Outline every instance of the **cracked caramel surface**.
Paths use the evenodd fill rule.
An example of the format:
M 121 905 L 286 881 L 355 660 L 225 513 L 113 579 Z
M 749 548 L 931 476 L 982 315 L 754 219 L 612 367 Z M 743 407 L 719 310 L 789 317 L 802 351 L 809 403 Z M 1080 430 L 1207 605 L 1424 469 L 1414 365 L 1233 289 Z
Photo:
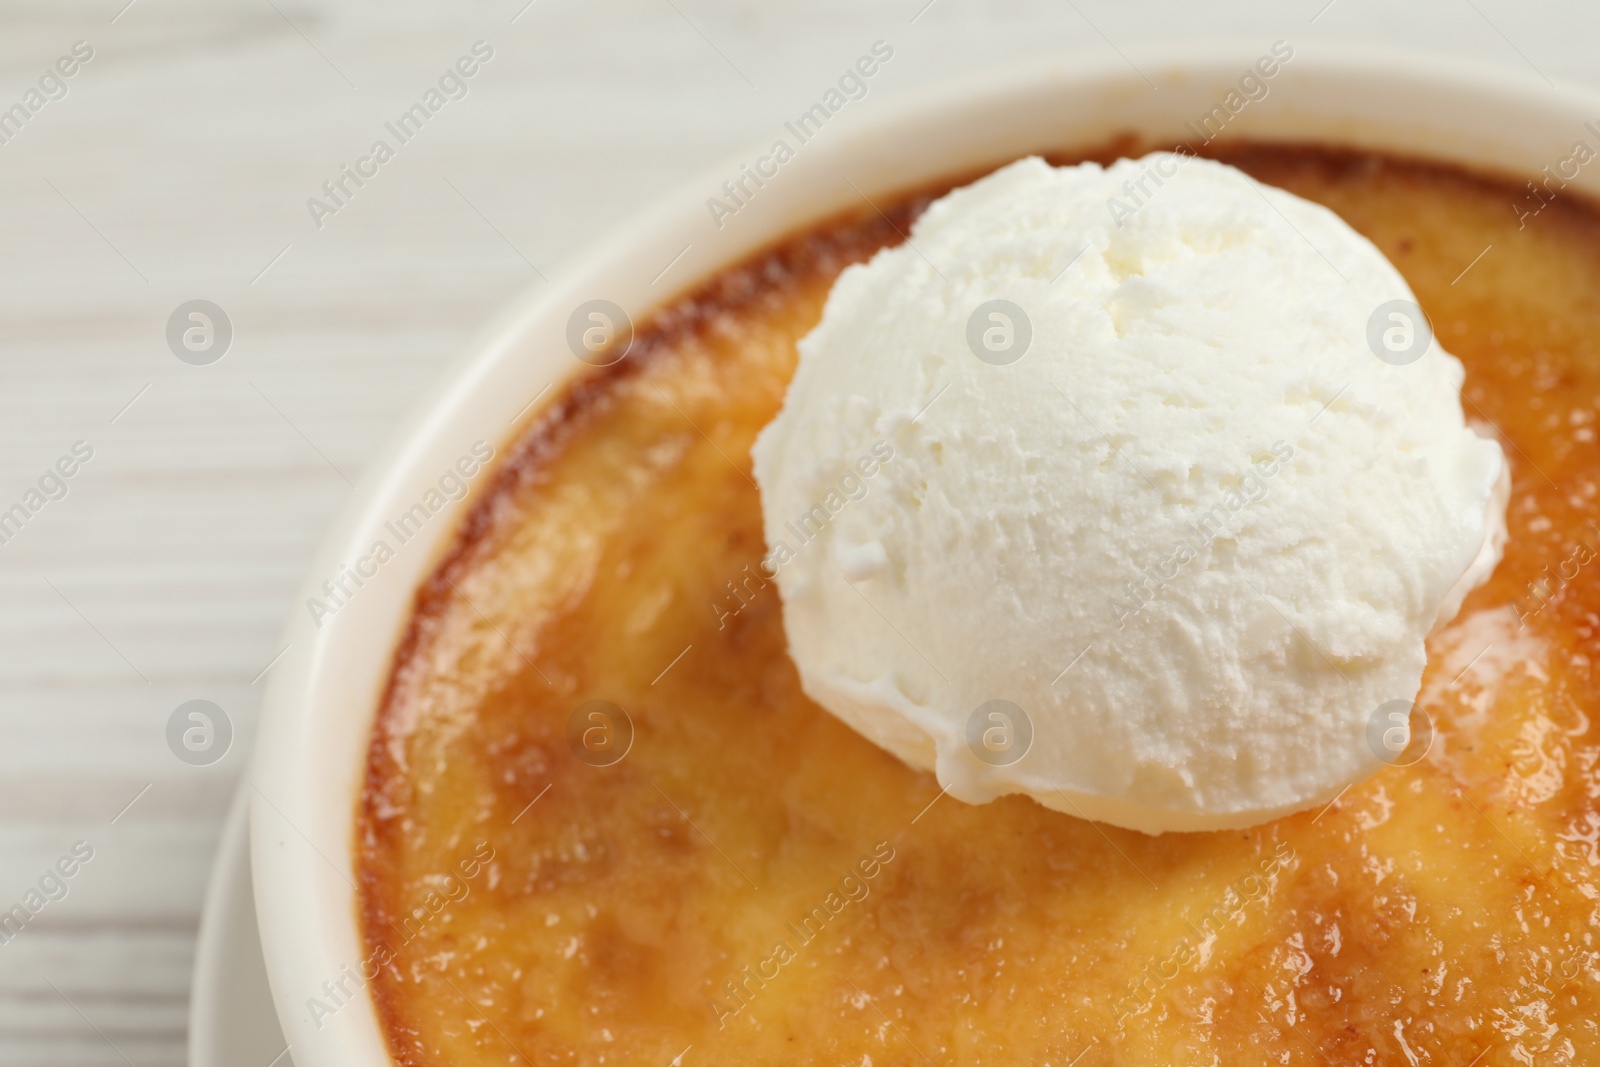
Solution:
M 927 197 L 816 228 L 725 274 L 642 328 L 626 361 L 580 381 L 524 430 L 416 605 L 373 736 L 356 844 L 366 940 L 387 962 L 370 984 L 396 1063 L 417 1067 L 553 1064 L 809 1065 L 1586 1064 L 1600 1062 L 1600 750 L 1594 653 L 1600 609 L 1596 412 L 1600 396 L 1600 217 L 1567 195 L 1530 217 L 1521 187 L 1404 161 L 1287 146 L 1237 146 L 1220 158 L 1335 210 L 1393 259 L 1466 371 L 1465 413 L 1503 433 L 1514 475 L 1506 561 L 1433 642 L 1421 701 L 1436 731 L 1428 757 L 1354 785 L 1331 806 L 1241 832 L 1145 836 L 1056 814 L 1020 797 L 966 807 L 806 700 L 786 655 L 775 587 L 757 577 L 763 530 L 747 450 L 779 404 L 795 355 L 839 269 L 898 239 Z

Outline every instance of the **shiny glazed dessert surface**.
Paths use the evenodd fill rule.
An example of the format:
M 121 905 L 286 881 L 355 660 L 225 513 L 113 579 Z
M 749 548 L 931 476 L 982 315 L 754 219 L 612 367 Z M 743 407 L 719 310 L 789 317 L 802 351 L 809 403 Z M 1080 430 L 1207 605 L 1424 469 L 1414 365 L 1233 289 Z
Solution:
M 1356 784 L 1329 806 L 1243 832 L 1146 836 L 1056 814 L 1020 797 L 971 808 L 853 733 L 804 697 L 785 653 L 776 587 L 757 570 L 764 543 L 748 447 L 778 406 L 796 354 L 839 269 L 902 237 L 926 196 L 821 226 L 726 274 L 642 328 L 627 359 L 579 382 L 523 432 L 418 602 L 373 734 L 356 844 L 370 990 L 397 1063 L 431 1067 L 523 1064 L 802 1065 L 1591 1064 L 1600 1059 L 1600 735 L 1592 726 L 1600 581 L 1595 414 L 1600 392 L 1600 216 L 1567 194 L 1538 210 L 1521 188 L 1423 164 L 1290 146 L 1236 146 L 1220 156 L 1267 181 L 1328 205 L 1382 248 L 1411 283 L 1442 341 L 1466 363 L 1465 413 L 1503 434 L 1514 475 L 1506 561 L 1431 646 L 1422 700 L 1435 734 L 1426 757 Z

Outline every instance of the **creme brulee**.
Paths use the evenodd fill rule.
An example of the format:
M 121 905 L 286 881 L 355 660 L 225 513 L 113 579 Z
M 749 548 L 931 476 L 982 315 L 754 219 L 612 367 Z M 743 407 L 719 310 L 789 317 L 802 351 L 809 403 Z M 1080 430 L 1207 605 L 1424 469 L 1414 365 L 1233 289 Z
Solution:
M 1518 226 L 1518 186 L 1418 162 L 1305 147 L 1249 144 L 1219 154 L 1259 179 L 1329 206 L 1379 246 L 1412 285 L 1444 345 L 1466 364 L 1466 416 L 1499 429 L 1514 471 L 1509 544 L 1497 573 L 1433 641 L 1421 702 L 1435 728 L 1428 756 L 1357 784 L 1327 807 L 1246 831 L 1148 836 L 1081 821 L 1018 797 L 967 807 L 806 700 L 786 652 L 775 587 L 757 569 L 765 546 L 748 450 L 780 402 L 795 356 L 839 270 L 899 240 L 928 197 L 823 224 L 724 274 L 642 327 L 627 360 L 578 381 L 524 430 L 415 606 L 371 743 L 356 846 L 373 996 L 396 1063 L 414 1067 L 526 1064 L 924 1064 L 1580 1064 L 1600 1061 L 1600 738 L 1587 713 L 1596 697 L 1600 464 L 1600 214 L 1564 195 Z

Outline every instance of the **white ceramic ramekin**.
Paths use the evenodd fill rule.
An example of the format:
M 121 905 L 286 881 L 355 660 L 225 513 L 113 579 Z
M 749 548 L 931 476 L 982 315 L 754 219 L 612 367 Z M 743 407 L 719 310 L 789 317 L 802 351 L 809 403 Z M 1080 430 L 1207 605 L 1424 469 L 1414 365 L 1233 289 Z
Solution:
M 1172 48 L 1056 61 L 946 86 L 882 104 L 871 98 L 842 110 L 719 228 L 705 202 L 772 146 L 769 138 L 620 227 L 548 286 L 529 292 L 492 325 L 379 456 L 320 550 L 285 633 L 289 651 L 272 670 L 253 767 L 251 837 L 255 895 L 274 1000 L 298 1067 L 385 1067 L 389 1060 L 369 996 L 349 979 L 364 957 L 357 926 L 351 850 L 356 798 L 375 709 L 417 586 L 452 537 L 467 501 L 448 504 L 364 584 L 318 626 L 305 604 L 366 554 L 376 539 L 396 540 L 383 525 L 409 510 L 477 440 L 501 447 L 570 377 L 586 369 L 568 348 L 568 320 L 577 306 L 599 297 L 626 307 L 636 320 L 740 258 L 828 214 L 940 178 L 997 165 L 1030 152 L 1092 145 L 1128 131 L 1157 143 L 1196 139 L 1191 127 L 1229 100 L 1250 100 L 1227 122 L 1223 136 L 1322 142 L 1403 152 L 1532 177 L 1568 158 L 1578 139 L 1600 148 L 1600 95 L 1553 88 L 1540 79 L 1389 51 L 1355 50 L 1290 41 L 1295 53 L 1266 83 L 1266 97 L 1252 100 L 1239 83 L 1275 42 L 1266 39 L 1241 45 Z M 1580 172 L 1571 184 L 1592 194 L 1600 189 L 1600 168 Z

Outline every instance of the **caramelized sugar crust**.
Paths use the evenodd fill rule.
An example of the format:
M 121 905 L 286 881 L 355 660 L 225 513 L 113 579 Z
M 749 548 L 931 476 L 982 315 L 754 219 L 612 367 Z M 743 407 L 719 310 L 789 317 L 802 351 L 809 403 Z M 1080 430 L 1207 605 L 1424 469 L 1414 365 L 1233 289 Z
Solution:
M 776 588 L 754 576 L 764 541 L 747 450 L 780 402 L 795 356 L 839 269 L 897 241 L 927 197 L 824 225 L 731 272 L 659 316 L 622 364 L 584 380 L 526 430 L 418 602 L 374 731 L 356 844 L 373 994 L 396 1061 L 409 1067 L 527 1064 L 1080 1064 L 1589 1064 L 1600 1062 L 1600 736 L 1590 723 L 1600 593 L 1594 412 L 1600 399 L 1600 219 L 1582 202 L 1560 197 L 1518 228 L 1516 186 L 1419 163 L 1300 147 L 1242 145 L 1222 154 L 1257 177 L 1328 205 L 1373 240 L 1410 280 L 1443 342 L 1467 364 L 1466 414 L 1502 432 L 1515 476 L 1506 562 L 1432 645 L 1423 701 L 1437 733 L 1427 758 L 1353 786 L 1331 806 L 1244 832 L 1148 836 L 1069 818 L 1017 797 L 971 808 L 850 731 L 804 697 L 785 651 Z M 568 721 L 587 700 L 612 701 L 632 719 L 632 748 L 607 767 L 574 751 L 618 753 L 621 735 L 583 712 L 571 747 Z

